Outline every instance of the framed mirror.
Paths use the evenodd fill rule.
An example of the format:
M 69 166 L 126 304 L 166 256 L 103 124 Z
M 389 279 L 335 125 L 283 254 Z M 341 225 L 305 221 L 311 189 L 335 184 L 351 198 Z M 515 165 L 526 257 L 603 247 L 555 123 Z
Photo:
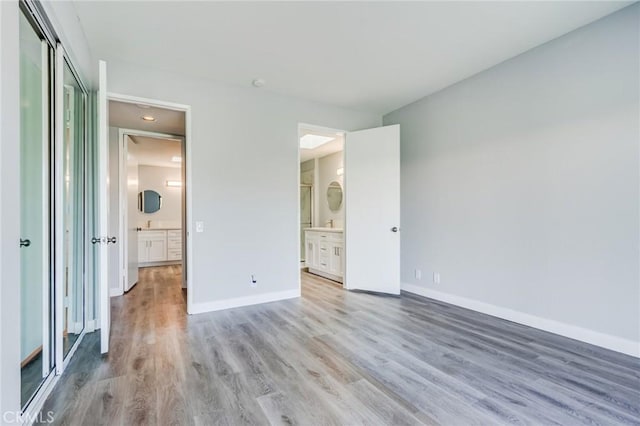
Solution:
M 338 212 L 341 207 L 343 199 L 343 191 L 342 187 L 340 183 L 336 181 L 332 181 L 328 186 L 327 193 L 326 195 L 329 208 L 332 212 Z
M 153 190 L 145 190 L 139 193 L 139 210 L 145 213 L 154 213 L 160 210 L 162 203 L 162 196 L 157 192 Z

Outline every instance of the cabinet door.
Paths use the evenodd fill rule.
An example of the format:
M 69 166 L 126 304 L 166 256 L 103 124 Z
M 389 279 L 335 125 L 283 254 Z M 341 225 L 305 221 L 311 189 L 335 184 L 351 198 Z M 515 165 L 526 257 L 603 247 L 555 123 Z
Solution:
M 319 249 L 318 252 L 318 269 L 322 271 L 329 272 L 330 266 L 329 268 L 330 258 L 331 244 L 325 240 L 320 240 L 318 244 Z
M 148 240 L 142 237 L 138 239 L 138 261 L 141 263 L 148 262 Z
M 329 272 L 334 275 L 339 276 L 343 276 L 343 244 L 335 242 L 331 244 L 329 255 Z
M 154 238 L 149 240 L 148 262 L 166 261 L 167 257 L 166 238 Z
M 310 237 L 307 233 L 307 237 L 305 242 L 306 246 L 306 267 L 317 269 L 318 265 L 318 242 L 316 238 Z

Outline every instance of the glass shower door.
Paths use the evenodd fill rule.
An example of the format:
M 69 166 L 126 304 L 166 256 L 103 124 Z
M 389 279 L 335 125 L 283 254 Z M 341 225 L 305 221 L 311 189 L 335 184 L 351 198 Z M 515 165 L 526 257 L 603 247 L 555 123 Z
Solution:
M 21 406 L 25 407 L 54 368 L 55 362 L 53 347 L 53 295 L 50 271 L 50 225 L 51 220 L 50 179 L 50 97 L 51 93 L 50 72 L 52 49 L 24 12 L 20 16 L 20 167 L 20 264 L 21 314 L 20 321 L 21 339 L 20 343 L 21 359 Z
M 301 262 L 305 262 L 305 251 L 306 247 L 305 240 L 305 229 L 312 227 L 312 185 L 301 184 L 300 187 L 300 233 L 301 245 L 300 243 L 301 251 L 300 255 Z

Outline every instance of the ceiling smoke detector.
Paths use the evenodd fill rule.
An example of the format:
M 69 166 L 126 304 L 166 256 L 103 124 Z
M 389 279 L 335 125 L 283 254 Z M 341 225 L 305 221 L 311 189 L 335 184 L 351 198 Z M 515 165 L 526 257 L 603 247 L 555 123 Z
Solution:
M 252 85 L 257 88 L 263 87 L 266 83 L 267 82 L 263 79 L 261 78 L 257 78 L 252 81 Z

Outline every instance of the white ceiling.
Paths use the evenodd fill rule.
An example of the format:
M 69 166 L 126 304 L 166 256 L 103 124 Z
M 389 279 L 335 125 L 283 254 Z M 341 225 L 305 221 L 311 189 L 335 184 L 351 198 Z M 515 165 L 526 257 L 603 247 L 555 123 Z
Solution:
M 141 107 L 136 104 L 113 101 L 109 101 L 109 125 L 115 127 L 129 129 L 149 131 L 184 136 L 185 134 L 185 116 L 184 112 L 152 107 Z M 147 115 L 156 118 L 156 121 L 150 122 L 142 120 L 141 117 Z
M 333 137 L 334 139 L 313 149 L 308 149 L 300 148 L 300 163 L 316 158 L 320 158 L 343 150 L 344 144 L 344 133 L 333 131 L 323 131 L 316 129 L 304 128 L 300 128 L 299 135 L 300 138 L 305 135 L 310 134 L 321 136 Z
M 129 146 L 129 155 L 137 160 L 139 165 L 144 165 L 164 167 L 180 168 L 182 164 L 170 160 L 175 156 L 182 157 L 182 145 L 180 141 L 176 140 L 157 138 L 142 136 L 132 136 L 131 138 L 135 143 Z
M 249 87 L 255 77 L 266 79 L 265 90 L 349 108 L 380 113 L 389 112 L 633 3 L 608 1 L 416 2 L 321 2 L 105 1 L 76 1 L 75 6 L 95 58 L 124 61 L 173 72 Z

